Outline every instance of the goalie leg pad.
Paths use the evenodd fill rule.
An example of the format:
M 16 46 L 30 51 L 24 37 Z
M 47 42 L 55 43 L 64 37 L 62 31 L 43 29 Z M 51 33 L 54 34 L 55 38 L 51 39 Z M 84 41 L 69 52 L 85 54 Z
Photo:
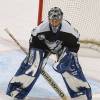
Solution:
M 28 56 L 25 58 L 20 67 L 13 78 L 11 80 L 9 83 L 7 91 L 7 95 L 11 96 L 15 98 L 22 99 L 26 97 L 32 88 L 38 78 L 40 74 L 42 65 L 44 58 L 44 52 L 41 50 L 35 49 L 31 49 Z
M 62 76 L 66 85 L 68 89 L 68 91 L 71 97 L 74 98 L 78 97 L 82 95 L 85 95 L 87 99 L 85 100 L 91 100 L 92 98 L 91 89 L 83 73 L 80 65 L 78 59 L 77 54 L 72 52 L 66 52 L 65 56 L 61 59 L 59 64 L 58 64 L 56 68 L 58 69 L 56 71 L 62 74 Z M 85 99 L 80 99 L 83 100 Z

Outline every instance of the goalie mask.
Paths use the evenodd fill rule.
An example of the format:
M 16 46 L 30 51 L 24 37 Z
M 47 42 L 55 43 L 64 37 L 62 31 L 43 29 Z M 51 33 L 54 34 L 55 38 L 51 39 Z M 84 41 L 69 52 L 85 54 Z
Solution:
M 61 9 L 57 7 L 53 7 L 53 9 L 52 7 L 48 13 L 48 19 L 60 19 L 60 21 L 63 17 L 63 13 Z

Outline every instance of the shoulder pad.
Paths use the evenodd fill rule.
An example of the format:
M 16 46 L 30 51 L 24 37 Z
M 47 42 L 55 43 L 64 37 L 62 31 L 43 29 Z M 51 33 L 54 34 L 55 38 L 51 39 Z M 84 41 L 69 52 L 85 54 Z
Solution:
M 65 20 L 70 26 L 71 24 L 69 21 Z
M 64 20 L 63 22 L 62 20 L 62 26 L 61 31 L 67 33 L 65 34 L 69 33 L 73 35 L 77 38 L 79 38 L 80 34 L 79 34 L 77 29 L 76 29 L 70 24 L 69 23 L 69 22 Z
M 31 33 L 34 37 L 35 36 L 39 33 L 46 32 L 44 31 L 49 31 L 50 30 L 49 26 L 49 22 L 46 20 L 47 21 L 43 21 L 39 26 L 36 27 L 38 28 L 33 29 Z

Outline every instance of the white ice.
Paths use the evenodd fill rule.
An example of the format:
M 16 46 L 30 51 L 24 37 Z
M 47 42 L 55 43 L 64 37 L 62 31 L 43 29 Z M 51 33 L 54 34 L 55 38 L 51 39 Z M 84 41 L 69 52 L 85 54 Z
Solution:
M 19 50 L 12 50 L 8 52 L 1 52 L 0 55 L 0 90 L 5 93 L 7 89 L 7 86 L 10 80 L 13 76 L 17 70 L 19 68 L 20 64 L 24 58 L 25 56 L 26 55 Z M 99 71 L 100 67 L 99 68 L 100 64 L 100 59 L 98 58 L 81 57 L 79 57 L 80 63 L 86 76 L 88 81 L 90 84 L 92 88 L 93 94 L 99 94 L 100 92 L 100 79 L 99 77 L 100 73 L 100 69 Z M 51 96 L 53 97 L 58 96 L 55 92 L 48 84 L 41 75 L 40 76 L 33 88 L 29 95 L 31 96 L 38 97 L 36 96 L 41 97 L 51 97 Z M 60 74 L 54 71 L 52 67 L 50 66 L 51 62 L 51 59 L 48 63 L 48 66 L 46 66 L 45 70 L 48 72 L 63 90 L 68 96 L 67 91 L 67 90 L 62 78 Z

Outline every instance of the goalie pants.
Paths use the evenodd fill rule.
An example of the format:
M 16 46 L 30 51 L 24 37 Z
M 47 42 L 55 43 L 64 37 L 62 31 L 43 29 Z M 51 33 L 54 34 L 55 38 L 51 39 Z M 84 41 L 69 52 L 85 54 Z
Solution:
M 31 90 L 39 76 L 41 72 L 41 68 L 43 64 L 44 58 L 44 52 L 41 50 L 35 49 L 31 49 L 28 56 L 25 58 L 20 67 L 13 78 L 11 80 L 9 83 L 7 91 L 7 95 L 11 96 L 18 99 L 19 100 L 25 98 Z M 68 51 L 69 52 L 66 52 L 61 60 L 60 60 L 58 65 L 57 65 L 55 70 L 61 74 L 63 78 L 69 93 L 71 97 L 72 98 L 76 100 L 92 100 L 91 88 L 90 87 L 83 73 L 78 61 L 77 56 L 76 54 Z M 85 97 L 82 97 L 83 96 Z

